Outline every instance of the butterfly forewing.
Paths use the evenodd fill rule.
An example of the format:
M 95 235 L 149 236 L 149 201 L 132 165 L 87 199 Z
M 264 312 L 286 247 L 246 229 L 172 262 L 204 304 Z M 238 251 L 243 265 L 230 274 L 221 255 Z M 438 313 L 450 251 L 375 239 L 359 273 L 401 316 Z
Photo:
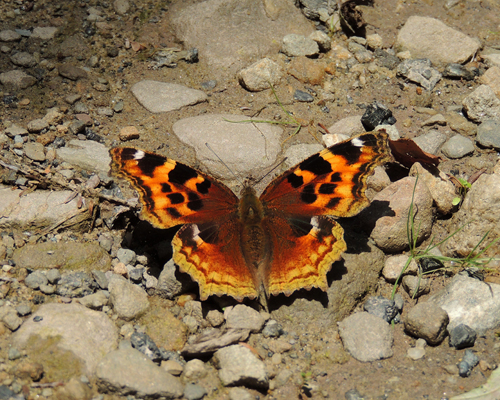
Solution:
M 387 134 L 381 131 L 362 134 L 324 150 L 308 158 L 273 181 L 262 194 L 261 199 L 267 209 L 291 215 L 301 215 L 305 216 L 320 215 L 329 215 L 341 217 L 353 216 L 367 206 L 369 202 L 365 195 L 367 178 L 372 174 L 375 167 L 390 160 L 390 152 L 387 141 Z
M 233 192 L 221 183 L 206 175 L 186 165 L 159 155 L 132 148 L 112 148 L 110 152 L 112 159 L 112 170 L 129 181 L 139 193 L 141 201 L 143 205 L 142 216 L 155 226 L 161 228 L 168 228 L 180 224 L 211 221 L 216 218 L 237 212 L 238 199 Z

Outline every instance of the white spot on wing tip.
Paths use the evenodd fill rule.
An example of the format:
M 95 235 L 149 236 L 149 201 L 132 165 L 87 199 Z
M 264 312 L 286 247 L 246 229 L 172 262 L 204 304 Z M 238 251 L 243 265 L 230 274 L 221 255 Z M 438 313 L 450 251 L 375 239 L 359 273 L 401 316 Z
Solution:
M 353 138 L 351 142 L 354 146 L 359 147 L 363 147 L 364 143 L 362 139 L 358 138 Z
M 143 158 L 145 156 L 145 152 L 141 150 L 137 150 L 135 154 L 134 153 L 134 158 L 135 160 L 139 160 Z

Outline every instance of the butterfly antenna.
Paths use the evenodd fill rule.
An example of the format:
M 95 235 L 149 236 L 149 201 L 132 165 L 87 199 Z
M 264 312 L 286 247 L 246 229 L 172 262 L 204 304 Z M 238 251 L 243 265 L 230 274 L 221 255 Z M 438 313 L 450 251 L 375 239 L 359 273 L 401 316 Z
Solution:
M 206 146 L 215 156 L 227 169 L 235 178 L 237 180 L 243 185 L 243 183 L 240 179 L 234 172 L 218 155 L 211 147 L 207 142 L 205 144 Z
M 269 171 L 263 176 L 254 183 L 257 184 L 260 182 L 274 171 L 284 163 L 287 159 L 287 157 L 286 157 L 281 161 Z

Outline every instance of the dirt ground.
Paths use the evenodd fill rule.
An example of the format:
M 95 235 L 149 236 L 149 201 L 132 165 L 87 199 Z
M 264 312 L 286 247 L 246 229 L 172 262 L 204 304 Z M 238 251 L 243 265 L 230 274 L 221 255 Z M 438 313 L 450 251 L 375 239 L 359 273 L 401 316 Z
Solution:
M 343 399 L 345 392 L 354 388 L 367 399 L 444 399 L 484 384 L 491 371 L 476 367 L 469 378 L 461 378 L 446 371 L 445 367 L 458 364 L 463 352 L 448 347 L 447 340 L 438 347 L 428 347 L 426 357 L 415 362 L 405 355 L 416 340 L 404 334 L 401 324 L 394 326 L 394 356 L 389 359 L 370 363 L 360 363 L 340 350 L 336 324 L 298 313 L 278 320 L 286 332 L 296 332 L 302 345 L 296 359 L 287 359 L 286 364 L 299 373 L 293 376 L 291 383 L 268 394 L 252 391 L 258 398 L 277 399 L 308 398 L 303 384 L 307 382 L 318 388 L 312 391 L 312 398 Z M 141 133 L 140 138 L 127 144 L 160 153 L 199 168 L 193 152 L 172 134 L 172 125 L 180 119 L 205 113 L 230 113 L 250 115 L 262 109 L 258 117 L 273 120 L 277 114 L 285 117 L 270 91 L 251 93 L 243 89 L 233 76 L 219 81 L 210 94 L 209 101 L 168 113 L 152 114 L 139 105 L 128 90 L 132 84 L 145 79 L 160 80 L 198 88 L 202 82 L 212 79 L 213 75 L 203 58 L 196 64 L 180 62 L 176 68 L 148 69 L 148 61 L 138 53 L 126 59 L 103 57 L 100 68 L 92 72 L 89 81 L 61 85 L 57 77 L 18 93 L 19 99 L 31 99 L 29 107 L 4 107 L 0 110 L 1 122 L 9 121 L 25 126 L 29 120 L 43 116 L 47 108 L 55 106 L 68 107 L 63 99 L 68 94 L 77 92 L 85 96 L 92 95 L 94 107 L 107 106 L 117 97 L 111 92 L 95 92 L 90 83 L 101 77 L 128 88 L 120 91 L 120 99 L 125 100 L 125 110 L 109 119 L 102 118 L 99 133 L 110 147 L 119 143 L 118 132 L 123 126 L 136 125 Z M 335 79 L 337 99 L 327 104 L 331 112 L 325 115 L 317 104 L 292 102 L 294 89 L 304 89 L 304 85 L 289 75 L 275 90 L 288 111 L 315 126 L 320 122 L 327 127 L 344 117 L 363 113 L 361 106 L 377 100 L 389 107 L 398 121 L 396 125 L 403 137 L 412 138 L 422 133 L 421 124 L 430 115 L 416 113 L 413 105 L 420 100 L 416 86 L 410 83 L 403 85 L 401 79 L 368 79 L 364 87 L 354 89 L 352 76 L 340 72 Z M 367 24 L 367 33 L 378 33 L 383 37 L 385 46 L 389 48 L 395 40 L 398 30 L 411 15 L 434 17 L 472 37 L 478 37 L 485 46 L 500 45 L 500 2 L 492 0 L 476 1 L 466 0 L 447 10 L 439 0 L 385 0 L 376 2 L 375 7 L 362 7 Z M 57 41 L 82 30 L 86 7 L 104 4 L 95 0 L 75 2 L 75 8 L 64 1 L 41 1 L 34 2 L 54 21 L 64 26 L 64 34 Z M 111 21 L 120 32 L 121 38 L 148 38 L 148 46 L 180 46 L 165 22 L 154 24 L 140 23 L 140 11 L 136 19 L 130 18 L 125 21 Z M 461 81 L 453 81 L 442 79 L 424 104 L 441 113 L 450 105 L 458 105 L 477 83 Z M 481 162 L 489 174 L 498 156 L 495 151 L 479 150 L 474 156 L 456 160 L 446 160 L 439 167 L 443 171 L 466 177 L 476 170 L 474 166 Z M 498 363 L 499 341 L 494 331 L 477 339 L 474 349 L 479 358 L 494 366 Z M 287 128 L 283 137 L 283 151 L 292 144 L 316 142 L 309 128 L 292 137 L 293 128 Z M 136 10 L 152 9 L 167 22 L 166 15 L 173 2 L 135 0 Z M 103 52 L 103 45 L 117 44 L 115 38 L 96 35 L 87 39 L 90 49 L 84 57 Z M 43 19 L 38 12 L 31 12 L 17 18 L 15 28 L 37 27 L 37 19 Z M 432 278 L 432 293 L 445 285 L 444 276 L 437 275 Z M 392 286 L 381 279 L 378 294 L 389 297 Z M 438 236 L 447 230 L 448 219 L 436 221 L 435 232 Z M 2 12 L 30 2 L 5 0 Z M 0 59 L 0 72 L 12 69 L 7 57 L 2 55 Z M 13 29 L 12 22 L 0 17 L 0 29 Z M 222 389 L 206 398 L 228 398 L 227 393 Z M 115 72 L 124 60 L 132 63 L 119 74 Z M 408 309 L 416 302 L 403 293 Z M 345 44 L 346 37 L 336 33 L 337 41 Z M 249 343 L 258 349 L 262 346 L 254 340 Z M 156 33 L 162 29 L 167 33 L 161 37 Z M 353 98 L 352 104 L 347 101 L 347 93 Z M 444 133 L 447 127 L 436 127 Z

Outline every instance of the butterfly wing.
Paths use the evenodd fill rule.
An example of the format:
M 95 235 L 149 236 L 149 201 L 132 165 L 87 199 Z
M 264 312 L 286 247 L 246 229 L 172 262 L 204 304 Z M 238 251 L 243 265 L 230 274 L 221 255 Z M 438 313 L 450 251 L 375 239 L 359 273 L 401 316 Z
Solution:
M 383 132 L 363 134 L 340 143 L 308 158 L 273 181 L 260 197 L 265 209 L 267 217 L 265 221 L 272 249 L 272 254 L 268 263 L 260 273 L 264 275 L 267 292 L 274 295 L 281 293 L 289 295 L 296 289 L 317 287 L 323 290 L 327 289 L 326 275 L 334 261 L 338 261 L 347 247 L 343 237 L 343 228 L 330 216 L 345 217 L 353 216 L 367 206 L 369 202 L 365 195 L 367 178 L 372 174 L 375 167 L 391 160 L 387 135 Z
M 266 220 L 267 228 L 272 249 L 269 266 L 262 273 L 265 277 L 266 293 L 273 296 L 282 293 L 288 296 L 298 289 L 317 287 L 325 291 L 328 287 L 326 275 L 331 268 L 332 264 L 340 259 L 341 255 L 346 249 L 346 244 L 343 238 L 343 228 L 329 216 L 321 216 L 286 219 L 274 216 Z
M 112 148 L 110 152 L 112 159 L 111 167 L 113 172 L 129 181 L 138 192 L 143 205 L 142 217 L 156 227 L 164 229 L 187 223 L 200 223 L 212 221 L 237 211 L 238 199 L 234 193 L 226 186 L 205 174 L 186 165 L 159 155 L 132 148 Z
M 112 148 L 110 152 L 112 159 L 112 170 L 129 181 L 138 192 L 143 207 L 141 216 L 157 227 L 163 229 L 186 223 L 177 233 L 172 240 L 174 262 L 179 266 L 181 271 L 189 274 L 200 286 L 200 296 L 203 301 L 210 295 L 229 295 L 239 300 L 245 297 L 255 298 L 257 294 L 254 277 L 246 265 L 241 252 L 240 241 L 241 223 L 238 216 L 238 208 L 239 200 L 229 188 L 207 175 L 188 166 L 159 155 L 132 148 Z
M 328 215 L 340 217 L 349 217 L 357 214 L 370 203 L 365 195 L 367 178 L 372 174 L 375 167 L 384 163 L 391 159 L 387 133 L 382 131 L 362 134 L 328 148 L 308 158 L 273 181 L 266 189 L 260 198 L 267 208 L 286 215 L 301 216 Z

